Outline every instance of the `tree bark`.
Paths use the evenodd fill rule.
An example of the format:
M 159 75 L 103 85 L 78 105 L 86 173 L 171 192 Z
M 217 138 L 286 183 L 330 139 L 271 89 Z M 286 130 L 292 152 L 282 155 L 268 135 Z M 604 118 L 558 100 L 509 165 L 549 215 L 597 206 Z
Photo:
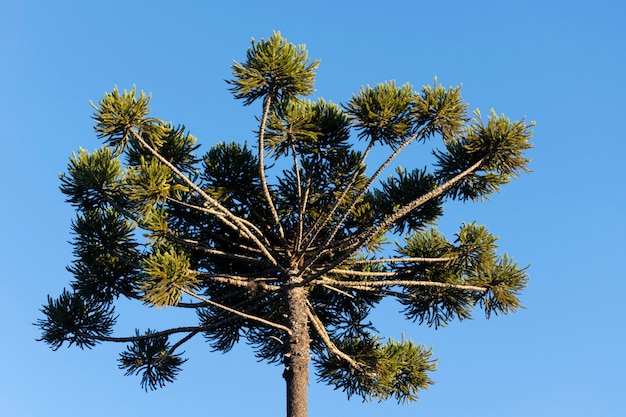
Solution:
M 286 297 L 288 326 L 292 331 L 286 349 L 284 365 L 285 365 L 284 377 L 286 381 L 286 399 L 287 417 L 308 417 L 308 370 L 310 355 L 310 343 L 305 288 L 292 285 L 287 291 Z

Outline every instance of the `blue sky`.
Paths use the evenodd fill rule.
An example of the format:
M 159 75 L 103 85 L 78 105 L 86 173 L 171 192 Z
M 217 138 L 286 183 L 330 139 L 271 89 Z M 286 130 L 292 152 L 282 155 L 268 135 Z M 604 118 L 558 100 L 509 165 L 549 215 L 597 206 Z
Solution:
M 69 227 L 74 213 L 57 188 L 71 151 L 100 147 L 92 128 L 90 100 L 96 101 L 115 86 L 151 91 L 153 116 L 186 125 L 206 148 L 220 140 L 251 140 L 256 108 L 244 108 L 226 91 L 232 59 L 243 60 L 251 38 L 268 37 L 277 29 L 293 43 L 306 43 L 312 58 L 321 58 L 315 94 L 335 102 L 344 102 L 363 85 L 390 80 L 419 87 L 431 83 L 435 75 L 443 85 L 463 84 L 463 95 L 472 107 L 536 121 L 531 174 L 522 176 L 485 204 L 451 205 L 440 226 L 449 235 L 464 221 L 484 223 L 499 239 L 500 246 L 522 265 L 530 264 L 531 282 L 521 298 L 526 308 L 511 316 L 457 323 L 436 331 L 403 321 L 392 303 L 377 313 L 377 328 L 386 335 L 432 345 L 439 362 L 435 386 L 421 394 L 420 402 L 402 406 L 393 402 L 364 404 L 311 379 L 310 415 L 501 417 L 588 416 L 616 417 L 626 415 L 623 375 L 626 371 L 623 312 L 626 277 L 623 266 L 626 205 L 624 110 L 626 62 L 626 4 L 622 1 L 408 1 L 226 2 L 106 1 L 14 1 L 0 3 L 0 110 L 3 190 L 0 211 L 0 293 L 4 296 L 0 306 L 2 377 L 0 381 L 0 413 L 9 416 L 172 416 L 196 414 L 215 416 L 247 415 L 268 416 L 284 415 L 284 385 L 279 367 L 257 362 L 245 344 L 226 355 L 211 352 L 201 339 L 187 345 L 188 362 L 176 383 L 154 393 L 141 391 L 138 377 L 125 377 L 116 364 L 121 345 L 100 345 L 90 351 L 63 348 L 56 352 L 35 341 L 39 334 L 33 325 L 48 294 L 58 295 L 71 279 L 65 268 L 72 260 Z M 191 321 L 191 317 L 122 305 L 119 332 Z M 409 161 L 422 165 L 418 151 Z

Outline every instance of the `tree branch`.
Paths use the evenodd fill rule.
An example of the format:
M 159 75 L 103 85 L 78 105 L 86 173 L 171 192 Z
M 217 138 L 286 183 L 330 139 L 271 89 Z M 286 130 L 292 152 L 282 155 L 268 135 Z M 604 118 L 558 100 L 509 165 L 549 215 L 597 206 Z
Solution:
M 314 312 L 311 305 L 307 300 L 307 314 L 311 323 L 331 354 L 340 358 L 344 360 L 350 364 L 353 368 L 357 369 L 361 369 L 361 365 L 348 355 L 343 352 L 339 349 L 335 345 L 330 338 L 323 324 Z
M 175 351 L 177 349 L 182 345 L 198 334 L 202 330 L 196 330 L 198 331 L 191 332 L 176 343 L 172 345 L 168 352 L 169 354 L 173 354 Z
M 265 173 L 264 160 L 264 138 L 265 128 L 271 105 L 271 96 L 269 93 L 265 99 L 263 112 L 258 138 L 258 148 L 259 172 L 262 188 L 267 202 L 278 230 L 280 238 L 284 240 L 285 239 L 285 235 L 268 187 Z
M 172 231 L 167 237 L 172 241 L 210 255 L 254 264 L 263 265 L 267 267 L 276 267 L 268 262 L 267 261 L 243 255 L 221 251 L 204 246 L 198 241 L 191 239 L 176 237 Z M 259 252 L 245 247 L 239 246 L 252 252 Z
M 356 298 L 353 295 L 334 287 L 326 284 L 322 284 L 323 287 L 341 294 L 349 298 L 354 299 Z
M 206 207 L 199 206 L 181 201 L 170 197 L 166 198 L 172 202 L 181 206 L 197 210 L 217 217 L 221 221 L 228 226 L 237 231 L 241 229 L 234 224 L 225 218 L 222 212 L 210 209 Z M 269 244 L 268 239 L 264 236 L 262 231 L 258 227 L 252 223 L 242 218 L 237 217 L 241 222 L 252 230 L 256 232 L 259 236 L 263 238 L 265 244 Z
M 291 330 L 287 327 L 278 323 L 275 323 L 256 316 L 250 315 L 218 303 L 214 301 L 201 296 L 192 291 L 177 284 L 173 284 L 172 286 L 189 295 L 208 304 L 221 309 L 228 312 L 246 319 L 253 321 L 284 331 L 291 336 Z
M 399 275 L 399 273 L 391 271 L 358 271 L 342 269 L 333 269 L 326 272 L 329 273 L 341 275 L 355 276 L 368 277 L 394 277 Z
M 370 238 L 382 230 L 388 228 L 391 224 L 423 204 L 432 199 L 442 195 L 463 179 L 471 174 L 479 168 L 485 162 L 486 158 L 481 158 L 481 159 L 445 183 L 420 197 L 396 211 L 375 228 L 369 234 Z
M 172 334 L 190 332 L 190 333 L 208 330 L 213 326 L 208 327 L 198 326 L 191 327 L 181 327 L 169 329 L 153 333 L 149 335 L 125 337 L 118 337 L 94 335 L 88 335 L 82 332 L 77 332 L 74 334 L 87 338 L 104 342 L 127 343 L 143 340 L 145 339 L 163 336 L 168 336 Z
M 373 259 L 351 260 L 346 260 L 345 264 L 368 264 L 391 263 L 410 263 L 415 262 L 430 263 L 447 262 L 452 261 L 459 258 L 456 256 L 452 256 L 448 257 L 433 258 L 417 257 L 396 258 L 378 259 Z
M 303 252 L 309 249 L 311 245 L 315 240 L 323 228 L 325 226 L 336 211 L 344 199 L 358 177 L 360 171 L 357 169 L 352 176 L 349 182 L 344 189 L 342 193 L 333 206 L 323 218 L 318 218 L 318 219 L 307 234 L 308 242 Z M 360 161 L 360 165 L 363 165 L 373 147 L 374 142 L 370 141 Z M 362 197 L 360 194 L 355 201 Z
M 204 272 L 198 271 L 192 271 L 202 277 L 214 282 L 223 283 L 239 287 L 259 288 L 268 291 L 276 291 L 281 289 L 281 287 L 276 285 L 267 284 L 257 279 L 232 275 L 218 274 L 208 274 Z
M 301 242 L 303 238 L 304 223 L 304 215 L 306 208 L 306 203 L 305 196 L 303 196 L 300 172 L 300 168 L 297 157 L 297 151 L 294 144 L 293 140 L 290 140 L 290 145 L 292 152 L 293 156 L 293 160 L 294 170 L 296 176 L 298 200 L 300 204 L 298 216 L 298 232 L 296 238 L 294 242 L 294 253 L 299 251 Z M 308 186 L 305 194 L 308 196 Z
M 347 241 L 345 247 L 336 250 L 346 252 L 325 267 L 307 277 L 304 283 L 310 282 L 320 277 L 341 264 L 353 254 L 375 235 L 388 228 L 392 223 L 428 201 L 442 195 L 459 182 L 479 168 L 484 162 L 486 158 L 481 159 L 445 183 L 402 207 L 378 225 L 370 228 L 355 236 Z M 323 252 L 321 249 L 318 254 L 314 255 L 308 266 L 312 265 L 320 256 Z
M 411 143 L 426 131 L 426 126 L 423 127 L 400 145 L 387 159 L 383 164 L 381 164 L 377 170 L 368 181 L 359 194 L 353 201 L 349 208 L 344 213 L 331 232 L 321 247 L 325 247 L 334 238 L 349 215 L 356 206 L 357 203 L 361 200 L 377 178 L 402 151 Z M 346 195 L 348 189 L 346 188 L 343 195 Z M 310 262 L 316 262 L 314 260 Z
M 322 279 L 311 281 L 310 284 L 327 285 L 332 285 L 341 288 L 363 289 L 367 289 L 390 286 L 415 287 L 431 287 L 447 289 L 455 289 L 478 292 L 487 292 L 488 288 L 484 287 L 468 285 L 429 281 L 399 280 L 360 281 L 344 281 L 325 278 Z
M 243 222 L 242 219 L 232 213 L 209 195 L 164 157 L 147 143 L 131 126 L 127 126 L 129 130 L 135 139 L 161 162 L 165 165 L 203 198 L 204 198 L 207 203 L 216 208 L 228 219 L 238 226 L 258 247 L 273 265 L 281 267 L 279 264 L 266 248 Z

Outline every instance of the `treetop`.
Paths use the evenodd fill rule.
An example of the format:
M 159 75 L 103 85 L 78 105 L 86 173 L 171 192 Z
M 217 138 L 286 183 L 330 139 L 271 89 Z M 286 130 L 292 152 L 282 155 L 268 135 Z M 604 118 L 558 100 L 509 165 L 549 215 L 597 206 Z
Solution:
M 392 81 L 364 87 L 341 105 L 321 99 L 310 101 L 319 60 L 310 60 L 305 46 L 291 44 L 277 31 L 270 38 L 252 42 L 244 61 L 232 64 L 233 79 L 226 81 L 234 97 L 247 106 L 259 102 L 258 129 L 248 142 L 217 142 L 199 155 L 200 146 L 184 125 L 176 126 L 150 115 L 150 96 L 134 88 L 120 92 L 116 87 L 93 105 L 96 136 L 103 140 L 103 147 L 91 153 L 84 150 L 74 153 L 61 180 L 61 190 L 78 213 L 72 225 L 75 261 L 68 268 L 74 279 L 58 299 L 49 298 L 38 323 L 44 341 L 56 350 L 65 343 L 90 348 L 101 342 L 129 343 L 118 365 L 129 374 L 142 374 L 142 386 L 151 390 L 174 380 L 185 361 L 177 350 L 196 335 L 204 336 L 212 349 L 225 352 L 244 338 L 262 360 L 283 365 L 288 385 L 297 379 L 311 356 L 319 379 L 363 399 L 411 401 L 432 382 L 428 374 L 436 368 L 431 349 L 404 339 L 397 341 L 379 336 L 369 316 L 383 298 L 396 299 L 406 320 L 435 327 L 470 318 L 477 307 L 487 316 L 510 313 L 521 307 L 519 297 L 529 278 L 508 254 L 498 254 L 497 239 L 485 226 L 470 222 L 461 225 L 454 239 L 448 240 L 436 227 L 449 201 L 481 201 L 528 170 L 533 123 L 512 120 L 492 110 L 485 121 L 477 109 L 471 118 L 459 86 L 444 88 L 437 80 L 416 92 L 411 84 Z M 162 330 L 149 329 L 131 336 L 114 336 L 115 302 L 120 296 L 153 307 L 191 309 L 197 312 L 197 324 Z M 400 154 L 418 146 L 431 148 L 434 164 L 405 167 L 393 165 Z

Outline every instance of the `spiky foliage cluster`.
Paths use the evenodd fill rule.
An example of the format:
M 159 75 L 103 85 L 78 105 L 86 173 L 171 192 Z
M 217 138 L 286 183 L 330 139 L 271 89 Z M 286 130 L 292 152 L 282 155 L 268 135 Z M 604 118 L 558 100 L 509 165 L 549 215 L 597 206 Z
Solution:
M 181 358 L 179 354 L 173 354 L 166 335 L 161 335 L 149 329 L 141 336 L 139 331 L 136 331 L 136 337 L 122 354 L 119 360 L 119 368 L 126 370 L 126 375 L 138 374 L 142 374 L 141 386 L 146 389 L 154 389 L 165 386 L 166 382 L 172 382 L 180 370 L 180 366 L 187 360 Z
M 79 215 L 73 225 L 75 262 L 68 268 L 74 277 L 70 290 L 48 301 L 39 324 L 45 341 L 56 349 L 66 343 L 89 347 L 100 341 L 132 342 L 119 360 L 127 374 L 141 373 L 143 387 L 153 389 L 175 379 L 183 361 L 174 351 L 195 335 L 203 335 L 213 349 L 226 352 L 243 338 L 255 348 L 259 359 L 283 364 L 291 331 L 285 298 L 296 286 L 305 292 L 300 309 L 307 312 L 311 353 L 320 379 L 350 394 L 369 399 L 411 401 L 431 382 L 428 373 L 435 368 L 431 350 L 407 340 L 395 341 L 377 336 L 368 315 L 385 296 L 398 300 L 407 319 L 435 327 L 469 318 L 476 307 L 487 315 L 513 312 L 521 305 L 517 295 L 526 286 L 527 274 L 509 256 L 496 254 L 496 239 L 483 225 L 464 224 L 451 242 L 434 227 L 448 201 L 482 200 L 527 169 L 532 124 L 492 114 L 484 121 L 478 112 L 470 119 L 459 87 L 446 88 L 437 82 L 416 92 L 411 85 L 389 82 L 363 88 L 343 105 L 306 98 L 312 93 L 317 61 L 310 61 L 304 46 L 294 46 L 277 33 L 267 40 L 253 41 L 244 62 L 234 64 L 230 90 L 245 106 L 261 101 L 256 145 L 218 142 L 202 156 L 195 155 L 199 145 L 186 130 L 150 116 L 149 96 L 115 89 L 94 106 L 95 130 L 105 145 L 92 153 L 82 150 L 71 158 L 60 188 Z M 122 337 L 112 336 L 115 319 L 113 305 L 120 296 L 152 306 L 195 309 L 199 320 L 195 325 Z M 391 164 L 400 153 L 434 140 L 434 166 L 398 168 Z M 391 235 L 398 242 L 395 250 L 387 244 Z M 369 159 L 379 162 L 368 168 Z

